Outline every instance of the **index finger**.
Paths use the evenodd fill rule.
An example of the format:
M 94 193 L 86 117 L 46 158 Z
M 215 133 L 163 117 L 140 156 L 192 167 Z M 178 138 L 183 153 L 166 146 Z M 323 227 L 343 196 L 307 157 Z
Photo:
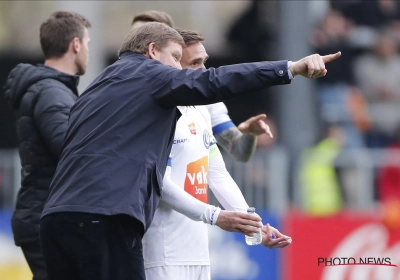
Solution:
M 269 126 L 264 122 L 261 120 L 260 119 L 259 124 L 262 128 L 264 132 L 268 134 L 272 139 L 273 137 L 273 135 L 271 131 Z
M 280 237 L 282 238 L 270 239 L 268 243 L 268 247 L 274 248 L 276 246 L 282 246 L 280 245 L 288 243 L 288 240 L 286 238 Z
M 261 218 L 257 215 L 247 214 L 247 213 L 236 212 L 238 218 L 240 218 L 240 221 L 242 224 L 256 226 L 254 227 L 260 228 L 261 226 L 259 225 L 261 220 Z
M 261 115 L 254 116 L 249 119 L 249 121 L 257 121 L 262 120 L 266 118 L 266 114 L 259 114 Z
M 330 62 L 340 57 L 341 56 L 341 52 L 340 51 L 334 54 L 326 55 L 321 57 L 324 63 Z
M 273 246 L 276 248 L 282 248 L 286 247 L 292 243 L 290 242 L 285 241 L 283 242 L 282 242 Z

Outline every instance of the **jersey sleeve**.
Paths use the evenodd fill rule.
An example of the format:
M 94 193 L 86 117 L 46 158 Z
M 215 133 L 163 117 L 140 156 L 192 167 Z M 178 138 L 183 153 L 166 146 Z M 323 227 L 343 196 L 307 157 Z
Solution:
M 212 126 L 213 134 L 218 134 L 231 127 L 235 126 L 228 114 L 228 111 L 226 106 L 223 102 L 219 102 L 219 103 L 212 104 L 210 105 L 206 105 L 211 117 L 211 122 Z
M 204 203 L 197 199 L 193 197 L 178 186 L 172 181 L 171 176 L 171 166 L 167 166 L 167 168 L 163 180 L 163 194 L 162 201 L 174 210 L 195 221 L 202 221 L 211 225 L 215 225 L 221 210 L 220 208 Z
M 228 172 L 226 168 L 221 154 L 219 150 L 217 145 L 212 145 L 210 148 L 209 160 L 209 164 L 208 179 L 209 185 L 215 196 L 221 204 L 226 210 L 233 210 L 242 212 L 246 212 L 248 205 L 239 188 Z

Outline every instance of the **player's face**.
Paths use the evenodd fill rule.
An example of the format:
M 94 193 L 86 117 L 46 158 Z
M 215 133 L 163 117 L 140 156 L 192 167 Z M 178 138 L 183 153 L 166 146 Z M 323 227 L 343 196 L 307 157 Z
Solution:
M 84 32 L 84 36 L 81 41 L 80 44 L 80 49 L 76 59 L 77 75 L 84 75 L 86 71 L 88 63 L 89 57 L 89 47 L 90 39 L 88 30 L 85 27 Z
M 187 68 L 194 69 L 205 68 L 205 64 L 209 56 L 206 52 L 205 48 L 200 42 L 196 42 L 196 43 L 191 44 L 183 49 L 183 52 L 181 62 L 182 68 Z
M 180 61 L 182 57 L 182 46 L 174 41 L 170 41 L 168 45 L 161 50 L 156 50 L 155 53 L 155 59 L 166 65 L 167 65 L 171 66 L 175 68 L 182 69 L 180 62 Z

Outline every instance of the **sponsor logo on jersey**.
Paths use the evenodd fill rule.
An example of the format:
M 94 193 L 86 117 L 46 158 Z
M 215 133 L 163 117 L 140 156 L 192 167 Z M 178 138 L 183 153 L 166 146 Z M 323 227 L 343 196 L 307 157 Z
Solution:
M 182 139 L 175 139 L 173 142 L 173 144 L 181 144 L 190 143 L 190 139 L 186 138 Z
M 209 133 L 209 131 L 208 130 L 204 130 L 203 133 L 203 142 L 206 148 L 209 149 L 209 148 L 212 144 L 216 143 L 216 141 L 213 135 Z
M 203 202 L 207 203 L 208 199 L 208 183 L 207 179 L 208 167 L 208 155 L 196 161 L 192 162 L 187 165 L 185 182 L 184 183 L 184 187 L 185 191 L 189 193 L 189 194 Z
M 189 129 L 191 133 L 191 134 L 196 135 L 196 130 L 195 123 L 193 122 L 189 124 L 188 125 Z

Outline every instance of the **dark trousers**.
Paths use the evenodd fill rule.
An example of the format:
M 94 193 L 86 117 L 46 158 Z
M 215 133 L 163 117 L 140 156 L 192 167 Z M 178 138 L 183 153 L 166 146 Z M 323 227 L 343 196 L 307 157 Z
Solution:
M 28 243 L 24 243 L 21 247 L 22 250 L 26 260 L 30 268 L 33 275 L 33 280 L 48 280 L 46 267 L 44 258 L 42 253 L 39 239 L 35 242 Z
M 43 254 L 46 262 L 49 280 L 145 280 L 145 275 L 142 247 L 143 225 L 135 219 L 126 215 L 118 215 L 112 216 L 84 213 L 74 213 L 62 212 L 48 215 L 42 218 L 40 226 L 40 234 Z

